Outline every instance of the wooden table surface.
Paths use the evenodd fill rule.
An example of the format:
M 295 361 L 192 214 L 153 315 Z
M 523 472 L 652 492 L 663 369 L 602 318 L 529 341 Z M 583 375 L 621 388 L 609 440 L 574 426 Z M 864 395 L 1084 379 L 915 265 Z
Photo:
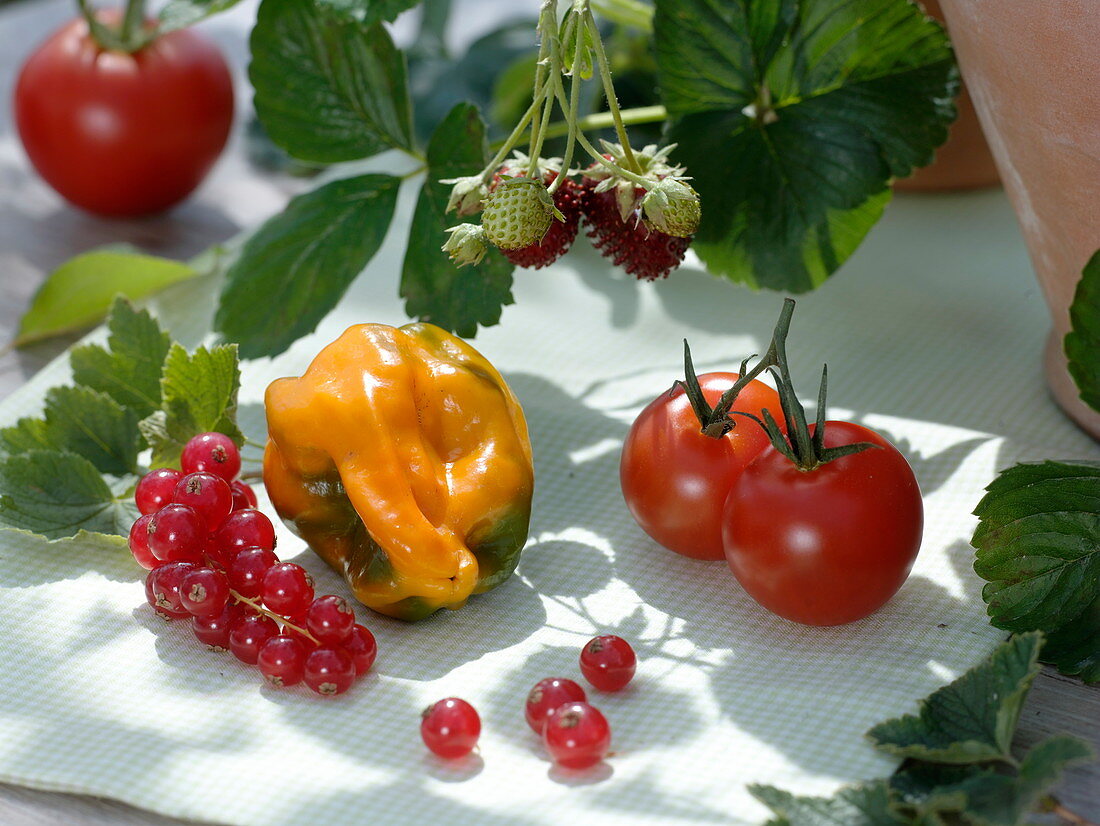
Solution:
M 230 237 L 280 209 L 290 195 L 306 186 L 301 180 L 256 169 L 246 159 L 241 134 L 249 116 L 250 95 L 245 78 L 246 37 L 255 6 L 249 3 L 203 25 L 203 30 L 221 44 L 235 72 L 239 101 L 236 127 L 228 149 L 210 177 L 190 201 L 168 214 L 144 220 L 108 221 L 88 216 L 66 205 L 31 171 L 14 132 L 8 103 L 18 68 L 36 43 L 73 14 L 72 0 L 24 0 L 0 7 L 0 191 L 0 344 L 10 340 L 34 291 L 52 269 L 75 254 L 103 244 L 126 241 L 154 254 L 183 259 Z M 111 800 L 47 792 L 0 784 L 0 824 L 11 826 L 130 824 L 134 826 L 165 826 L 182 823 Z M 1086 687 L 1047 668 L 1038 678 L 1024 709 L 1018 741 L 1025 746 L 1054 733 L 1067 732 L 1086 738 L 1100 755 L 1100 687 Z M 0 395 L 6 396 L 73 342 L 65 338 L 0 355 Z M 1057 794 L 1066 807 L 1094 821 L 1100 821 L 1100 762 L 1071 769 Z M 509 6 L 503 1 L 468 0 L 465 4 L 480 27 Z

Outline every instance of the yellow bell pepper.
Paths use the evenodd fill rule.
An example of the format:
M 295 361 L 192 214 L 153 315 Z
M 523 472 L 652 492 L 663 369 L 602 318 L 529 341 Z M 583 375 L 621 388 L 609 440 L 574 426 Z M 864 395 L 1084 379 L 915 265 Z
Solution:
M 344 575 L 357 598 L 373 610 L 406 620 L 418 620 L 442 608 L 460 608 L 471 594 L 484 592 L 511 576 L 527 536 L 533 487 L 533 462 L 527 427 L 518 401 L 495 368 L 469 344 L 431 324 L 411 324 L 398 328 L 377 324 L 354 325 L 319 353 L 302 377 L 278 379 L 268 387 L 265 401 L 269 435 L 264 460 L 264 483 L 276 511 L 330 566 Z

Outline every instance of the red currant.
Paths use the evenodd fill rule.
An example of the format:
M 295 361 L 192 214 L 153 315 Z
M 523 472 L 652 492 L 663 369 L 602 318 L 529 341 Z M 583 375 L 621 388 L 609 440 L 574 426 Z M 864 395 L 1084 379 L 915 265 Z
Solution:
M 355 677 L 355 668 L 352 658 L 342 647 L 320 647 L 310 652 L 306 658 L 303 676 L 305 682 L 313 690 L 322 695 L 329 696 L 343 693 L 351 686 Z
M 636 666 L 636 655 L 628 642 L 618 636 L 610 635 L 601 635 L 590 640 L 583 648 L 580 655 L 580 669 L 585 678 L 600 691 L 611 692 L 620 690 L 627 685 L 635 674 Z
M 476 745 L 480 734 L 481 724 L 477 711 L 470 703 L 458 698 L 446 698 L 435 703 L 422 713 L 421 734 L 424 743 L 434 754 L 446 759 L 460 758 L 470 753 Z
M 197 435 L 188 441 L 181 454 L 181 467 L 186 474 L 202 471 L 216 475 L 228 483 L 235 479 L 241 468 L 241 458 L 236 444 L 226 435 L 214 431 Z
M 192 628 L 195 635 L 201 642 L 216 650 L 225 651 L 229 650 L 229 628 L 234 618 L 245 613 L 239 604 L 227 604 L 220 614 L 208 617 L 192 617 Z
M 234 480 L 230 485 L 233 496 L 233 511 L 249 508 L 256 508 L 258 504 L 256 494 L 250 486 L 238 480 Z
M 229 585 L 224 574 L 210 567 L 196 567 L 184 576 L 180 584 L 180 600 L 184 609 L 194 616 L 216 616 L 221 614 L 230 598 Z
M 277 687 L 292 686 L 302 681 L 307 655 L 305 647 L 297 640 L 283 634 L 278 634 L 267 639 L 259 650 L 258 657 L 258 665 L 261 672 L 269 683 Z
M 150 571 L 146 580 L 146 594 L 147 600 L 161 616 L 167 619 L 185 618 L 189 614 L 180 602 L 180 584 L 184 576 L 196 567 L 191 562 L 176 561 L 167 563 Z
M 220 546 L 215 540 L 215 535 L 211 535 L 207 537 L 205 544 L 204 554 L 209 565 L 223 571 L 227 571 L 232 560 L 236 553 L 239 549 L 235 548 L 231 549 L 226 549 Z
M 148 543 L 148 523 L 152 518 L 152 514 L 147 514 L 139 517 L 132 525 L 129 533 L 128 542 L 129 547 L 135 559 L 142 568 L 150 570 L 158 566 L 161 562 L 153 555 Z
M 260 595 L 264 578 L 268 570 L 278 562 L 276 555 L 270 549 L 258 548 L 244 548 L 236 552 L 231 561 L 227 570 L 230 586 L 244 597 L 255 598 Z
M 343 645 L 346 651 L 351 655 L 355 669 L 356 676 L 359 677 L 368 672 L 376 659 L 377 651 L 377 645 L 374 635 L 365 627 L 359 624 L 355 624 Z
M 599 763 L 609 752 L 611 736 L 610 727 L 602 712 L 585 702 L 572 702 L 561 706 L 551 712 L 543 729 L 543 740 L 554 761 L 565 768 L 584 769 Z
M 314 592 L 312 579 L 303 567 L 294 563 L 287 562 L 275 564 L 265 572 L 262 588 L 262 600 L 266 607 L 275 612 L 284 616 L 297 615 L 308 609 L 314 598 Z
M 287 624 L 284 625 L 282 633 L 298 640 L 304 647 L 307 652 L 311 651 L 320 646 L 319 643 L 308 635 L 307 630 L 306 614 L 303 611 L 300 615 L 287 617 Z
M 266 515 L 256 509 L 244 509 L 234 511 L 226 518 L 214 534 L 214 542 L 220 551 L 228 553 L 232 549 L 247 547 L 261 547 L 273 551 L 276 543 L 274 527 Z
M 227 483 L 219 477 L 207 472 L 195 472 L 184 476 L 180 479 L 173 495 L 174 502 L 192 507 L 203 519 L 208 534 L 216 531 L 230 514 L 232 507 L 232 493 Z
M 323 645 L 333 645 L 342 643 L 349 635 L 355 622 L 354 611 L 344 598 L 333 595 L 326 595 L 313 600 L 306 613 L 306 626 L 310 633 Z
M 229 626 L 229 649 L 240 661 L 250 664 L 257 664 L 260 649 L 268 639 L 278 634 L 278 626 L 270 617 L 245 612 L 230 619 Z
M 147 544 L 153 555 L 162 562 L 183 561 L 200 561 L 205 540 L 206 530 L 201 518 L 192 508 L 179 504 L 169 504 L 154 513 L 146 524 L 147 528 Z
M 529 693 L 525 704 L 525 718 L 532 730 L 541 735 L 549 714 L 560 706 L 570 702 L 586 701 L 585 690 L 577 682 L 564 678 L 546 678 L 536 683 Z
M 172 501 L 176 485 L 183 475 L 179 470 L 165 468 L 152 471 L 144 476 L 137 484 L 134 495 L 136 504 L 141 514 L 145 515 L 153 513 Z

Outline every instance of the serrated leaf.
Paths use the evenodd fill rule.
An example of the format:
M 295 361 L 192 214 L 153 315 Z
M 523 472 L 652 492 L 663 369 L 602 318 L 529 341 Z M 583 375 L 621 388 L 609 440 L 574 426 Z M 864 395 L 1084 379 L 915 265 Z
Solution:
M 1039 670 L 1038 657 L 1043 638 L 1039 632 L 1017 635 L 997 648 L 988 661 L 970 670 L 951 683 L 937 690 L 921 702 L 918 716 L 908 715 L 882 723 L 872 728 L 866 735 L 877 748 L 898 756 L 949 764 L 979 763 L 998 760 L 1013 763 L 1010 748 L 1023 703 Z
M 287 349 L 297 339 L 313 331 L 379 249 L 385 237 L 395 206 L 401 180 L 392 176 L 369 174 L 331 182 L 292 200 L 283 212 L 268 220 L 246 243 L 227 274 L 215 320 L 215 327 L 227 340 L 239 342 L 241 356 L 251 358 L 275 355 Z
M 366 8 L 376 5 L 346 0 L 264 0 L 252 33 L 249 76 L 255 91 L 254 105 L 270 139 L 300 160 L 328 163 L 360 159 L 390 148 L 412 149 L 413 144 L 409 97 L 404 57 L 380 23 L 370 23 Z
M 167 4 L 163 6 L 158 15 L 157 33 L 161 34 L 181 29 L 188 27 L 222 11 L 227 10 L 238 4 L 239 0 L 170 0 Z
M 842 788 L 833 798 L 806 797 L 796 796 L 775 787 L 754 784 L 747 787 L 750 793 L 779 816 L 779 822 L 793 826 L 894 826 L 912 822 L 895 813 L 891 808 L 889 790 L 886 780 L 882 780 L 859 786 Z
M 1054 636 L 1053 647 L 1042 656 L 1069 665 L 1075 673 L 1089 673 L 1095 681 L 1100 664 L 1096 643 L 1090 645 L 1087 637 L 1100 638 L 1100 616 L 1094 606 L 1100 595 L 1100 463 L 1081 461 L 1071 462 L 1051 461 L 1019 464 L 1002 472 L 990 485 L 975 510 L 980 522 L 971 541 L 976 550 L 974 569 L 988 583 L 982 592 L 993 625 L 1013 631 L 1041 630 Z M 1072 626 L 1071 630 L 1059 635 L 1061 629 Z
M 1042 661 L 1052 663 L 1061 673 L 1078 677 L 1086 683 L 1100 683 L 1100 602 L 1099 596 L 1077 616 L 1064 623 L 1056 630 L 1048 633 L 1041 655 Z
M 58 445 L 52 443 L 44 419 L 26 417 L 19 420 L 13 425 L 0 429 L 0 455 L 15 455 L 33 450 L 48 449 L 58 449 Z
M 52 540 L 76 535 L 82 530 L 98 533 L 126 535 L 139 514 L 131 497 L 116 495 L 90 461 L 74 454 L 55 451 L 36 450 L 0 460 L 0 525 L 33 532 Z
M 132 410 L 141 418 L 149 415 L 160 406 L 160 381 L 163 363 L 172 340 L 151 314 L 144 310 L 138 310 L 125 299 L 118 298 L 113 305 L 107 323 L 109 332 L 108 349 L 95 344 L 76 347 L 69 353 L 74 382 L 107 394 L 121 405 Z
M 513 265 L 492 247 L 479 265 L 459 267 L 440 249 L 446 238 L 445 229 L 458 221 L 445 212 L 451 187 L 439 180 L 478 174 L 488 161 L 484 124 L 476 107 L 470 104 L 458 104 L 436 129 L 427 151 L 428 171 L 414 215 L 402 271 L 400 294 L 406 301 L 406 311 L 409 316 L 433 323 L 464 337 L 473 337 L 479 327 L 499 323 L 502 307 L 513 302 L 511 290 Z
M 15 345 L 20 346 L 49 337 L 88 328 L 102 320 L 115 299 L 120 294 L 132 299 L 145 297 L 174 283 L 193 277 L 196 273 L 191 267 L 180 262 L 116 248 L 107 248 L 78 255 L 64 263 L 50 275 L 39 289 L 21 322 Z
M 228 435 L 239 445 L 243 444 L 243 435 L 236 424 L 237 397 L 240 381 L 236 345 L 222 345 L 209 349 L 200 346 L 190 355 L 179 343 L 173 343 L 165 362 L 161 385 L 164 408 L 139 423 L 141 431 L 153 449 L 152 467 L 178 466 L 181 452 L 188 440 L 199 433 L 215 431 Z
M 661 94 L 672 118 L 669 140 L 680 144 L 674 158 L 687 167 L 702 201 L 703 218 L 693 246 L 713 272 L 757 286 L 801 292 L 815 287 L 847 258 L 882 211 L 890 181 L 931 160 L 935 147 L 945 140 L 958 81 L 950 48 L 942 29 L 905 0 L 783 0 L 771 4 L 740 0 L 719 4 L 704 0 L 657 0 L 655 34 Z
M 123 407 L 107 395 L 86 387 L 55 386 L 47 392 L 44 419 L 44 430 L 49 446 L 84 457 L 101 473 L 120 475 L 136 472 L 137 456 L 143 445 L 138 426 L 139 418 L 134 411 Z
M 328 6 L 365 24 L 370 24 L 383 21 L 392 22 L 403 12 L 416 6 L 421 0 L 316 0 L 314 1 Z
M 1082 277 L 1077 286 L 1070 310 L 1071 332 L 1065 337 L 1064 346 L 1068 361 L 1068 369 L 1076 384 L 1082 400 L 1094 410 L 1100 411 L 1100 250 L 1098 250 L 1083 269 Z

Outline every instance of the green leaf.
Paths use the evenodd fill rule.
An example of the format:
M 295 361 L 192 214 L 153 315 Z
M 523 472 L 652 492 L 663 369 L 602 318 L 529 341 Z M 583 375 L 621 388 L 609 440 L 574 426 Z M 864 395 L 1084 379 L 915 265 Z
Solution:
M 159 12 L 157 31 L 160 34 L 188 27 L 224 10 L 231 8 L 237 4 L 240 0 L 170 0 Z
M 190 266 L 179 262 L 115 248 L 92 251 L 70 259 L 53 272 L 38 290 L 28 310 L 21 320 L 15 345 L 20 346 L 53 336 L 85 329 L 101 321 L 117 295 L 121 294 L 132 299 L 139 299 L 196 274 Z
M 919 716 L 908 715 L 882 723 L 872 728 L 867 735 L 876 747 L 895 755 L 948 764 L 966 764 L 1000 760 L 1013 763 L 1010 747 L 1023 703 L 1039 668 L 1037 660 L 1043 637 L 1038 632 L 1016 636 L 999 646 L 988 661 L 970 670 L 951 683 L 939 689 L 920 703 Z
M 816 287 L 848 257 L 884 208 L 889 182 L 930 161 L 955 115 L 956 72 L 950 48 L 942 29 L 906 0 L 783 0 L 772 3 L 700 0 L 657 0 L 655 35 L 661 94 L 672 118 L 669 140 L 679 143 L 675 159 L 686 166 L 702 199 L 703 219 L 693 246 L 714 272 L 757 286 L 800 292 Z
M 478 325 L 487 326 L 499 323 L 502 306 L 513 303 L 511 290 L 513 265 L 494 248 L 489 250 L 483 261 L 475 266 L 457 267 L 440 248 L 446 238 L 445 229 L 460 221 L 445 213 L 451 187 L 439 180 L 478 174 L 488 160 L 485 127 L 476 107 L 470 104 L 457 104 L 436 130 L 427 150 L 428 173 L 415 210 L 403 267 L 400 294 L 406 301 L 406 311 L 409 316 L 433 323 L 464 337 L 475 336 Z
M 1098 250 L 1086 265 L 1070 308 L 1071 332 L 1065 337 L 1064 346 L 1068 361 L 1068 369 L 1080 392 L 1081 399 L 1093 409 L 1100 412 L 1100 250 Z
M 173 343 L 165 362 L 161 383 L 163 408 L 141 422 L 139 428 L 153 449 L 152 467 L 178 466 L 181 451 L 189 439 L 200 433 L 215 431 L 228 435 L 239 445 L 243 444 L 243 436 L 235 422 L 240 381 L 236 345 L 223 345 L 208 349 L 199 346 L 191 355 L 178 343 Z
M 0 525 L 33 532 L 51 539 L 74 536 L 82 530 L 99 533 L 126 535 L 139 514 L 130 496 L 115 493 L 90 461 L 74 454 L 55 451 L 38 450 L 0 460 Z M 118 485 L 128 487 L 136 477 L 129 477 Z
M 300 160 L 328 163 L 360 159 L 390 148 L 413 149 L 409 96 L 404 58 L 381 23 L 371 23 L 365 9 L 377 5 L 347 0 L 264 0 L 251 39 L 252 60 L 248 72 L 255 91 L 254 104 L 259 117 L 272 140 Z M 400 3 L 383 4 L 391 9 Z
M 329 6 L 348 16 L 365 24 L 370 24 L 383 21 L 392 22 L 403 12 L 419 4 L 422 0 L 314 0 L 320 4 Z
M 47 429 L 45 419 L 25 417 L 19 420 L 13 425 L 0 429 L 0 455 L 16 455 L 33 450 L 50 449 L 56 450 L 60 447 L 51 441 L 51 436 Z
M 297 339 L 309 333 L 335 305 L 378 250 L 384 240 L 395 206 L 401 180 L 391 176 L 371 174 L 331 182 L 291 200 L 285 210 L 267 221 L 247 242 L 227 274 L 214 324 L 227 340 L 239 342 L 241 355 L 246 358 L 275 355 L 287 349 Z
M 101 473 L 123 475 L 137 471 L 137 456 L 142 446 L 142 439 L 138 427 L 139 418 L 134 411 L 123 407 L 107 395 L 85 387 L 56 386 L 47 391 L 45 411 L 45 434 L 51 447 L 78 455 L 88 460 Z
M 884 779 L 863 785 L 843 788 L 833 798 L 800 797 L 770 786 L 753 784 L 748 786 L 749 792 L 779 816 L 779 822 L 791 826 L 894 826 L 911 822 L 898 815 L 891 809 L 889 787 Z
M 1052 461 L 1019 464 L 1002 472 L 990 485 L 975 511 L 980 521 L 971 541 L 977 552 L 973 569 L 988 583 L 982 591 L 992 625 L 1012 631 L 1042 630 L 1052 636 L 1052 647 L 1043 654 L 1045 660 L 1068 666 L 1073 674 L 1089 674 L 1094 682 L 1100 675 L 1100 652 L 1094 640 L 1100 636 L 1100 614 L 1095 605 L 1100 596 L 1100 463 L 1083 461 L 1069 462 Z
M 140 419 L 149 415 L 160 406 L 160 378 L 164 361 L 172 339 L 146 310 L 136 310 L 133 305 L 120 297 L 113 303 L 107 324 L 110 335 L 108 339 L 109 350 L 99 345 L 85 345 L 71 350 L 70 358 L 74 382 L 107 394 L 121 405 L 133 410 Z

